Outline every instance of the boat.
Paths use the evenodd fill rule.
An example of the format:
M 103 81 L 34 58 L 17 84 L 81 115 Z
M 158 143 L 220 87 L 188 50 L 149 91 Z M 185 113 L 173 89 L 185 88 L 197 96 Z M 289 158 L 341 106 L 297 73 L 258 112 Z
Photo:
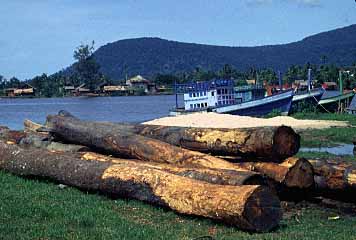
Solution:
M 355 92 L 351 90 L 347 91 L 342 91 L 342 93 L 338 91 L 326 91 L 319 102 L 320 107 L 319 107 L 321 111 L 328 112 L 341 112 L 348 108 L 355 94 Z
M 323 88 L 318 88 L 303 92 L 296 92 L 293 97 L 291 106 L 290 113 L 294 113 L 299 111 L 304 108 L 310 106 L 314 107 L 318 105 L 325 91 Z
M 231 114 L 235 115 L 254 116 L 263 116 L 275 111 L 279 112 L 284 115 L 288 114 L 290 109 L 294 91 L 293 89 L 279 92 L 274 95 L 265 97 L 255 86 L 250 89 L 242 89 L 235 91 L 234 86 L 234 80 L 216 79 L 209 81 L 175 85 L 176 101 L 176 108 L 170 111 L 171 116 L 201 112 L 211 112 Z M 183 95 L 184 106 L 179 108 L 178 99 L 179 93 Z M 246 95 L 250 95 L 252 97 L 246 97 Z

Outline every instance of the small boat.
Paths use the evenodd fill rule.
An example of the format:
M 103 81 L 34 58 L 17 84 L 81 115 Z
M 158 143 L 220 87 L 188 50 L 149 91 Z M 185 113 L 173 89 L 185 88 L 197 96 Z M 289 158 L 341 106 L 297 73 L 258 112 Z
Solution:
M 290 113 L 294 113 L 299 111 L 307 106 L 317 106 L 323 95 L 325 91 L 323 88 L 317 88 L 309 91 L 299 92 L 295 93 L 292 100 L 292 105 L 290 111 Z
M 339 91 L 326 91 L 319 102 L 320 108 L 320 110 L 327 112 L 339 112 L 344 110 L 347 109 L 351 102 L 353 97 L 354 97 L 355 93 L 355 92 L 351 90 L 349 91 L 343 91 L 342 95 Z
M 200 112 L 209 112 L 224 113 L 236 115 L 255 116 L 261 116 L 266 115 L 274 111 L 278 111 L 282 114 L 287 115 L 290 109 L 293 96 L 293 89 L 280 92 L 274 95 L 265 97 L 259 89 L 254 87 L 251 89 L 242 89 L 235 91 L 234 86 L 234 82 L 231 80 L 219 79 L 209 81 L 175 85 L 176 99 L 176 108 L 169 112 L 171 116 Z M 178 94 L 182 94 L 183 96 L 184 107 L 179 107 L 178 100 Z M 250 95 L 250 97 L 245 96 Z

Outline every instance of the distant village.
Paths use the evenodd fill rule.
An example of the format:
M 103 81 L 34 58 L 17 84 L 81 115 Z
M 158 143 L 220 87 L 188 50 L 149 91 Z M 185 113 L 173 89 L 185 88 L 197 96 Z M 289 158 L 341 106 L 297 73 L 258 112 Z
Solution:
M 139 75 L 126 80 L 125 84 L 114 85 L 104 82 L 98 85 L 95 90 L 91 90 L 87 87 L 85 83 L 81 84 L 78 86 L 70 85 L 64 85 L 60 91 L 64 97 L 87 96 L 119 96 L 142 95 L 149 95 L 168 94 L 172 94 L 173 92 L 172 88 L 168 86 L 164 85 L 158 85 L 151 81 Z M 30 84 L 24 82 L 17 88 L 8 88 L 4 89 L 5 97 L 35 97 L 38 90 Z

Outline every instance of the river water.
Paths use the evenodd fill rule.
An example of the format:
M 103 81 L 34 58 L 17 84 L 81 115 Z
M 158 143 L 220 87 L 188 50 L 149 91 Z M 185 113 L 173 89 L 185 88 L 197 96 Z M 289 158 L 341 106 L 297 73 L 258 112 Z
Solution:
M 175 103 L 175 95 L 162 95 L 160 96 L 133 96 L 111 97 L 88 97 L 66 98 L 52 98 L 30 99 L 0 99 L 0 125 L 4 125 L 14 129 L 23 129 L 23 120 L 28 119 L 43 124 L 48 114 L 56 114 L 61 110 L 65 110 L 82 119 L 99 121 L 122 122 L 141 122 L 165 116 L 168 116 L 170 109 L 174 107 Z

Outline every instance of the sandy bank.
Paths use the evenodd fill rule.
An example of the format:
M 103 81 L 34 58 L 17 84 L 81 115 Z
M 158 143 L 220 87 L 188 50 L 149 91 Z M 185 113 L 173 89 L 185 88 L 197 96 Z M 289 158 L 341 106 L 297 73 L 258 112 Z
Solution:
M 350 125 L 346 122 L 342 121 L 310 120 L 299 120 L 291 117 L 285 116 L 280 116 L 268 119 L 243 116 L 230 115 L 226 114 L 208 113 L 196 113 L 194 114 L 184 115 L 173 117 L 165 117 L 146 122 L 143 124 L 156 125 L 174 126 L 191 127 L 214 128 L 247 128 L 252 127 L 273 126 L 277 126 L 284 125 L 292 127 L 292 128 L 301 130 L 310 128 L 315 129 L 321 129 L 333 127 L 345 127 Z

